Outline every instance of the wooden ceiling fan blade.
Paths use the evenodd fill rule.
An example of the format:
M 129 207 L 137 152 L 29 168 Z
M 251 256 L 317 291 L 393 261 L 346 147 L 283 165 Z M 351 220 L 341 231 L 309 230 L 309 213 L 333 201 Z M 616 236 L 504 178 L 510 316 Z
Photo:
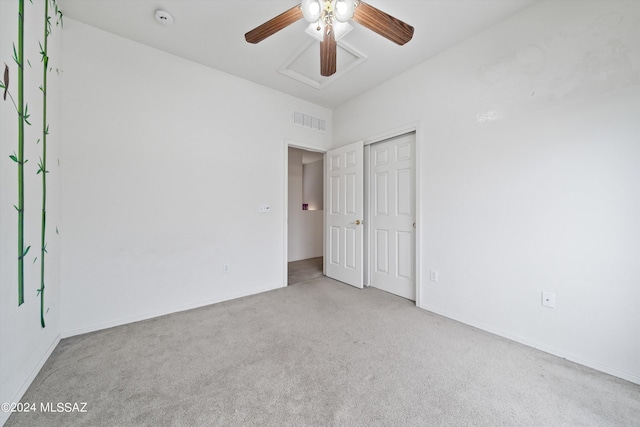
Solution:
M 414 31 L 413 27 L 398 19 L 362 1 L 360 1 L 354 12 L 353 20 L 384 37 L 394 42 L 399 45 L 403 45 L 412 39 Z
M 324 32 L 323 40 L 320 44 L 320 55 L 321 75 L 327 77 L 332 75 L 336 72 L 337 56 L 337 44 L 333 29 L 330 25 L 326 25 Z
M 245 34 L 246 41 L 253 44 L 258 43 L 295 22 L 303 18 L 303 14 L 299 4 L 253 29 Z

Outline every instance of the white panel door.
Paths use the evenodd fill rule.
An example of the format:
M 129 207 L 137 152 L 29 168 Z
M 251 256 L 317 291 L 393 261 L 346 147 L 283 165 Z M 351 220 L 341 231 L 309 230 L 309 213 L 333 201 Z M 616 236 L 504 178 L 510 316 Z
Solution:
M 415 134 L 409 134 L 371 145 L 370 167 L 371 217 L 371 252 L 370 281 L 371 285 L 411 300 L 415 301 L 415 144 Z
M 327 152 L 325 157 L 326 171 L 326 201 L 325 205 L 326 221 L 325 271 L 327 276 L 359 288 L 363 288 L 363 227 L 362 223 L 363 215 L 363 181 L 364 177 L 363 158 L 363 142 L 358 142 Z

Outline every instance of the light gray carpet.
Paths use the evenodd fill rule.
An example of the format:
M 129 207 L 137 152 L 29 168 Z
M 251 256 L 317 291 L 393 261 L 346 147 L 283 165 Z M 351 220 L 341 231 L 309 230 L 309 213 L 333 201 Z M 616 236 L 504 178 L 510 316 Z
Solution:
M 290 262 L 288 262 L 288 285 L 300 283 L 323 276 L 323 257 L 318 257 Z
M 640 386 L 633 384 L 421 310 L 408 301 L 375 289 L 358 290 L 323 277 L 266 293 L 63 340 L 25 394 L 23 402 L 87 402 L 87 413 L 25 413 L 12 415 L 7 426 L 294 426 L 317 425 L 372 426 L 427 425 L 548 426 L 569 425 L 592 426 L 637 426 L 640 421 Z

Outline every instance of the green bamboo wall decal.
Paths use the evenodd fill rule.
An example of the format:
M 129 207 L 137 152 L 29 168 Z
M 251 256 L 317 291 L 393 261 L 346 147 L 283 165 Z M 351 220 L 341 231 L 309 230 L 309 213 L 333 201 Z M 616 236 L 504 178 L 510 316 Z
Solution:
M 41 223 L 41 240 L 40 269 L 40 287 L 38 291 L 40 298 L 40 321 L 43 328 L 45 327 L 44 311 L 45 267 L 46 239 L 46 196 L 47 198 L 46 176 L 48 172 L 46 169 L 47 159 L 47 136 L 48 132 L 47 117 L 47 89 L 48 57 L 48 38 L 51 28 L 50 18 L 48 12 L 49 0 L 45 0 L 44 23 L 44 40 L 41 46 L 41 57 L 43 65 L 43 82 L 41 88 L 43 99 L 42 138 L 42 153 L 37 173 L 42 175 L 42 200 Z
M 3 100 L 5 100 L 6 101 L 8 93 L 9 77 L 9 68 L 5 63 L 4 75 L 3 80 L 0 84 L 0 88 L 4 89 L 3 96 Z
M 27 161 L 24 157 L 24 131 L 25 123 L 28 123 L 28 117 L 27 108 L 24 102 L 24 12 L 25 0 L 19 0 L 18 27 L 18 46 L 17 53 L 14 44 L 14 59 L 18 68 L 18 153 L 11 158 L 17 163 L 18 169 L 18 204 L 16 208 L 18 213 L 18 305 L 24 304 L 24 259 L 30 247 L 24 247 L 24 165 Z
M 49 2 L 54 8 L 56 17 L 57 17 L 56 25 L 62 24 L 62 14 L 55 0 L 45 0 L 44 13 L 44 38 L 43 42 L 40 46 L 41 61 L 43 65 L 43 82 L 40 88 L 43 98 L 42 137 L 42 153 L 38 167 L 37 174 L 42 174 L 42 200 L 41 221 L 40 286 L 38 293 L 40 297 L 40 321 L 43 328 L 45 327 L 44 310 L 45 272 L 46 236 L 46 218 L 47 196 L 47 175 L 49 172 L 47 169 L 47 137 L 49 133 L 49 126 L 47 122 L 47 76 L 49 72 L 48 39 L 52 29 L 51 18 L 49 15 Z

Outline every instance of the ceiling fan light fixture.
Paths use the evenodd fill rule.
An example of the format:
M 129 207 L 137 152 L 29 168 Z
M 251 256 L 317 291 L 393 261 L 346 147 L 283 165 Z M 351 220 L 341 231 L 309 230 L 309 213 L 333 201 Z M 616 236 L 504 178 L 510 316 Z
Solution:
M 294 6 L 277 16 L 267 21 L 245 34 L 246 41 L 255 44 L 296 22 L 303 18 L 312 25 L 306 31 L 315 37 L 322 35 L 320 43 L 320 76 L 327 77 L 332 75 L 336 72 L 337 52 L 337 41 L 352 28 L 347 22 L 351 19 L 370 30 L 399 45 L 403 45 L 412 39 L 414 31 L 413 27 L 398 19 L 360 0 L 301 0 L 300 4 Z M 339 26 L 345 26 L 346 30 L 342 35 Z
M 323 5 L 321 0 L 302 0 L 301 4 L 301 8 L 304 18 L 308 22 L 317 22 L 320 18 L 322 14 L 323 9 Z
M 353 18 L 354 14 L 355 6 L 355 0 L 334 0 L 333 13 L 336 20 L 340 22 L 345 22 Z
M 315 38 L 319 41 L 323 42 L 324 32 L 324 28 L 326 24 L 324 22 L 320 22 L 320 24 L 316 23 L 312 23 L 306 28 L 305 32 Z M 336 22 L 332 24 L 332 29 L 334 33 L 335 40 L 338 41 L 342 38 L 354 28 L 348 23 Z

